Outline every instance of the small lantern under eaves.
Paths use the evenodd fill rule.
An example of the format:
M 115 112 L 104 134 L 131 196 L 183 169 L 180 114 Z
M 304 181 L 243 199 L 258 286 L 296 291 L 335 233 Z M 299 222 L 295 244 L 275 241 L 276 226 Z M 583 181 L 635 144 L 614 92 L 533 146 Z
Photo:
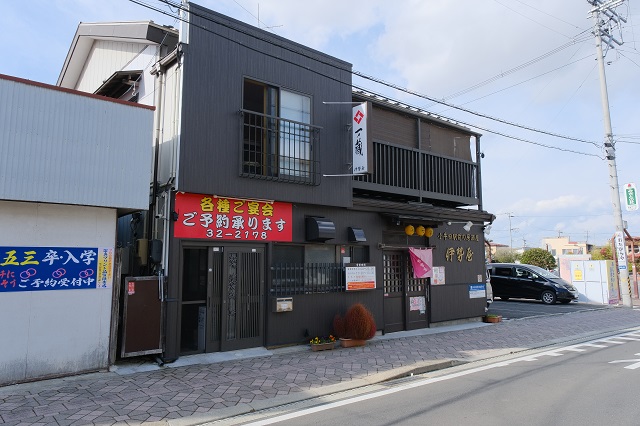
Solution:
M 415 231 L 415 229 L 413 225 L 408 225 L 404 228 L 406 235 L 410 236 L 414 235 Z

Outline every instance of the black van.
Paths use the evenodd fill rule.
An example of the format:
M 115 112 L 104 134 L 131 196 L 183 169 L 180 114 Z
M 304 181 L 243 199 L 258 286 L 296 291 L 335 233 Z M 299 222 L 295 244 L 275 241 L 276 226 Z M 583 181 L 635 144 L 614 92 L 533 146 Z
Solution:
M 579 295 L 577 289 L 572 285 L 561 278 L 537 266 L 524 264 L 515 264 L 493 263 L 491 266 L 491 281 L 494 297 L 499 297 L 503 300 L 507 300 L 510 298 L 520 298 L 541 300 L 544 304 L 553 304 L 557 301 L 566 304 L 578 299 Z

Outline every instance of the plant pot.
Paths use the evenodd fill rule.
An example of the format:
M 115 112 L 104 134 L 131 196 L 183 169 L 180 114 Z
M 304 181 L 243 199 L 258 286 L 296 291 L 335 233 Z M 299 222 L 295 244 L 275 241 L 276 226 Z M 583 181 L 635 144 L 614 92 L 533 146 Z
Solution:
M 354 347 L 362 346 L 366 345 L 367 340 L 355 339 L 340 338 L 340 343 L 343 348 Z
M 333 350 L 335 347 L 335 342 L 326 342 L 328 343 L 310 344 L 312 351 L 316 351 Z
M 488 323 L 496 323 L 501 322 L 502 318 L 502 316 L 500 315 L 492 315 L 490 316 L 483 316 L 483 322 Z

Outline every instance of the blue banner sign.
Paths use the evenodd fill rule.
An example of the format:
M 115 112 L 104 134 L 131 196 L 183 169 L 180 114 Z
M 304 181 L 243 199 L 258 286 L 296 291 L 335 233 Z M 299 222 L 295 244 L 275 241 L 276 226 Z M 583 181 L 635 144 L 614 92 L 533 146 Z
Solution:
M 106 282 L 100 280 L 105 277 L 102 269 L 108 268 L 109 276 L 111 272 L 111 262 L 104 266 L 102 251 L 96 248 L 60 247 L 6 247 L 0 246 L 0 293 L 5 292 L 80 289 L 94 289 L 98 287 L 105 287 Z
M 469 290 L 469 298 L 485 298 L 486 296 L 486 289 L 485 284 L 471 284 L 468 286 Z

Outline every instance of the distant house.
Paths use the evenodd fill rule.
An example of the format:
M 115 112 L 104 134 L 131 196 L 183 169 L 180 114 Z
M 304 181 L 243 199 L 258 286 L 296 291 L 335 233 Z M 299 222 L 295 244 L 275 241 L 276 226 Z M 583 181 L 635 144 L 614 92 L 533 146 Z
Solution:
M 594 245 L 584 242 L 577 242 L 571 241 L 569 237 L 548 237 L 542 239 L 542 248 L 550 252 L 555 257 L 571 255 L 585 255 L 590 253 Z
M 491 241 L 486 241 L 485 244 L 485 257 L 488 261 L 492 261 L 495 257 L 496 255 L 499 251 L 509 249 L 509 246 L 504 244 L 495 243 Z
M 637 236 L 633 237 L 626 236 L 625 241 L 627 251 L 627 255 L 628 261 L 634 263 L 640 259 L 640 237 Z

